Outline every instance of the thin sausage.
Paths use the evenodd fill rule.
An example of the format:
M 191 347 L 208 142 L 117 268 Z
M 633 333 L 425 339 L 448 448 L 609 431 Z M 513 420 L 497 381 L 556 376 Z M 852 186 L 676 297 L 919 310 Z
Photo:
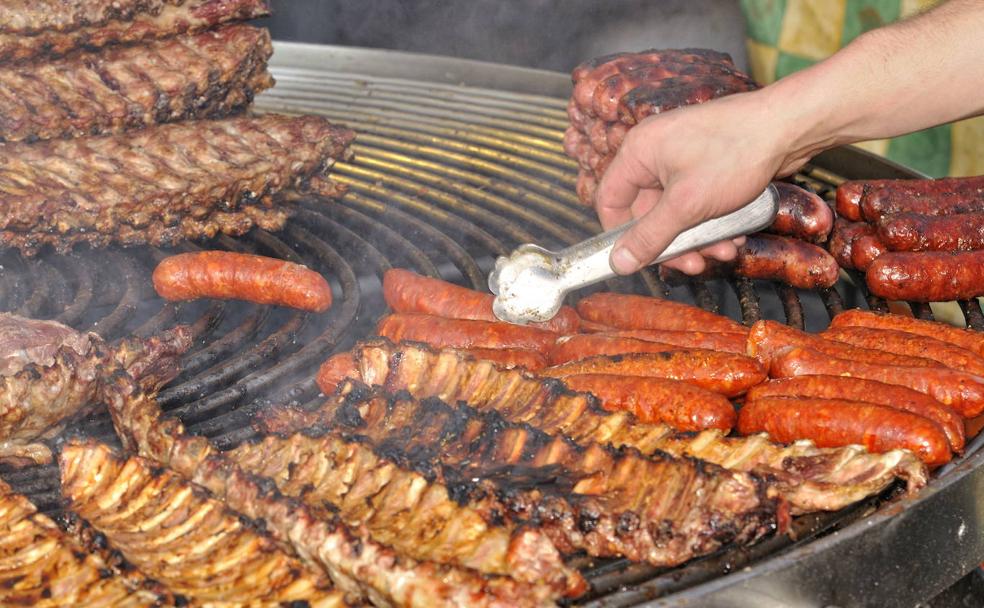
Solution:
M 564 377 L 563 381 L 570 389 L 593 393 L 604 408 L 610 411 L 630 411 L 643 423 L 654 424 L 664 423 L 680 431 L 699 431 L 711 428 L 719 429 L 727 433 L 735 423 L 736 413 L 733 405 L 723 395 L 680 381 L 660 378 L 625 376 L 606 374 L 584 374 Z
M 746 329 L 738 323 L 726 317 L 690 305 L 653 297 L 603 292 L 593 294 L 579 301 L 576 306 L 577 311 L 581 317 L 590 321 L 624 329 L 684 330 L 720 331 L 741 332 Z
M 551 365 L 558 365 L 572 361 L 576 361 L 598 355 L 614 355 L 630 353 L 659 352 L 674 350 L 679 348 L 672 345 L 637 339 L 620 337 L 602 333 L 580 334 L 562 337 L 558 339 L 549 354 L 548 359 Z
M 817 243 L 826 241 L 833 225 L 833 213 L 828 205 L 817 195 L 795 185 L 784 182 L 772 182 L 779 194 L 779 203 L 777 215 L 769 230 L 775 233 Z
M 493 295 L 469 289 L 438 279 L 423 276 L 404 269 L 389 269 L 383 275 L 383 293 L 385 301 L 395 313 L 420 313 L 455 319 L 466 319 L 499 322 L 492 311 Z M 573 333 L 577 331 L 579 320 L 577 313 L 570 306 L 564 306 L 553 319 L 544 323 L 535 323 L 530 326 L 560 333 Z
M 746 354 L 747 331 L 741 332 L 705 332 L 696 330 L 692 331 L 658 330 L 616 330 L 605 333 L 614 337 L 639 339 L 685 348 L 697 348 L 742 354 Z
M 339 384 L 346 378 L 359 378 L 357 362 L 354 356 L 351 352 L 342 352 L 329 357 L 319 368 L 316 378 L 316 382 L 324 395 L 329 395 L 333 394 Z
M 808 375 L 770 380 L 749 389 L 745 399 L 746 403 L 768 397 L 802 397 L 828 399 L 844 399 L 877 404 L 903 410 L 923 416 L 939 424 L 945 433 L 953 451 L 962 452 L 965 443 L 964 419 L 951 407 L 941 403 L 930 396 L 906 387 L 853 377 L 821 375 L 813 376 Z
M 984 251 L 964 252 L 888 252 L 878 257 L 867 270 L 866 282 L 871 292 L 880 297 L 891 300 L 902 300 L 926 302 L 939 302 L 971 299 L 984 294 Z
M 851 245 L 851 253 L 852 267 L 862 271 L 866 271 L 876 259 L 888 251 L 888 249 L 879 239 L 875 234 L 869 235 L 861 235 L 855 238 Z
M 815 245 L 797 239 L 759 233 L 746 236 L 746 243 L 738 248 L 738 254 L 733 266 L 735 274 L 754 279 L 779 281 L 801 289 L 810 289 L 833 286 L 839 277 L 839 268 L 836 262 L 828 252 Z
M 877 184 L 869 185 L 861 201 L 861 211 L 865 219 L 875 222 L 884 216 L 897 213 L 910 212 L 928 215 L 947 215 L 959 213 L 984 212 L 984 175 L 975 177 L 907 180 L 892 180 Z
M 878 222 L 877 229 L 878 237 L 892 251 L 970 251 L 984 248 L 984 213 L 967 213 L 939 216 L 932 216 L 914 213 L 901 213 L 882 217 Z
M 822 448 L 860 444 L 870 452 L 879 453 L 897 449 L 907 449 L 913 452 L 928 465 L 940 465 L 950 461 L 952 455 L 946 436 L 936 423 L 921 416 L 889 407 L 869 403 L 837 399 L 785 398 L 763 398 L 745 405 L 738 414 L 738 432 L 745 435 L 766 431 L 775 441 L 786 442 L 809 439 Z
M 945 404 L 951 406 L 965 418 L 973 417 L 984 411 L 984 378 L 963 372 L 944 368 L 926 368 L 879 365 L 837 358 L 808 348 L 794 347 L 781 352 L 772 361 L 770 372 L 773 377 L 788 377 L 806 375 L 844 375 L 904 386 L 928 395 Z
M 601 323 L 596 323 L 585 319 L 581 319 L 579 330 L 582 333 L 616 332 L 620 330 L 619 329 L 609 325 Z M 630 329 L 625 331 L 631 331 Z
M 861 221 L 862 217 L 860 203 L 866 182 L 858 181 L 846 181 L 839 185 L 836 191 L 835 202 L 835 206 L 838 216 L 854 222 Z
M 558 334 L 542 329 L 511 324 L 507 323 L 476 320 L 452 319 L 429 315 L 410 313 L 396 313 L 383 318 L 376 327 L 378 335 L 388 338 L 394 342 L 409 341 L 423 342 L 439 348 L 513 348 L 528 349 L 543 354 L 547 353 L 557 339 Z
M 846 343 L 865 348 L 875 348 L 885 351 L 911 357 L 919 357 L 936 361 L 947 367 L 967 372 L 984 377 L 984 358 L 969 349 L 930 337 L 917 335 L 902 331 L 875 328 L 853 327 L 835 327 L 827 330 L 821 334 L 828 339 Z
M 955 327 L 944 323 L 919 319 L 907 316 L 854 309 L 849 309 L 835 316 L 830 323 L 830 328 L 851 327 L 866 327 L 896 330 L 925 336 L 948 342 L 968 349 L 984 357 L 984 334 L 973 330 Z
M 332 305 L 332 293 L 329 284 L 320 274 L 302 265 L 287 261 L 256 255 L 222 251 L 202 251 L 171 256 L 160 262 L 153 273 L 153 283 L 158 294 L 167 300 L 180 301 L 208 298 L 245 300 L 259 304 L 278 305 L 314 312 L 323 312 Z
M 862 236 L 875 234 L 875 228 L 866 222 L 851 222 L 838 218 L 835 222 L 827 246 L 829 251 L 839 266 L 848 269 L 855 268 L 852 258 L 852 246 L 855 239 Z
M 541 370 L 540 375 L 559 378 L 582 374 L 613 374 L 627 376 L 656 377 L 684 381 L 730 397 L 741 395 L 751 387 L 765 380 L 766 372 L 755 359 L 741 355 L 696 349 L 690 349 L 655 353 L 640 353 L 606 356 L 597 356 Z

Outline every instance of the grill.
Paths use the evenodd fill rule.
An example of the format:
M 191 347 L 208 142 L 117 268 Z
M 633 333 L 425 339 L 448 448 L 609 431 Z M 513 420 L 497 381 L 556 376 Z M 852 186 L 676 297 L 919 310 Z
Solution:
M 157 299 L 149 281 L 154 265 L 172 251 L 151 248 L 47 254 L 28 260 L 11 251 L 0 256 L 0 310 L 60 321 L 113 339 L 127 334 L 148 335 L 178 323 L 191 323 L 197 337 L 195 349 L 185 357 L 182 374 L 159 397 L 164 408 L 225 449 L 251 437 L 250 415 L 271 403 L 308 402 L 318 398 L 312 375 L 320 361 L 371 333 L 374 321 L 385 312 L 379 280 L 386 268 L 407 267 L 483 290 L 494 258 L 527 241 L 562 248 L 601 230 L 590 213 L 578 205 L 574 191 L 576 165 L 560 150 L 569 82 L 564 75 L 474 62 L 374 51 L 280 43 L 273 61 L 279 86 L 257 99 L 259 109 L 323 114 L 360 132 L 354 162 L 335 165 L 333 177 L 351 189 L 340 203 L 297 195 L 298 212 L 282 234 L 255 230 L 242 239 L 219 238 L 205 245 L 186 244 L 176 251 L 216 248 L 260 253 L 304 263 L 331 278 L 337 301 L 328 315 L 314 315 L 227 302 L 172 304 Z M 681 604 L 748 606 L 886 603 L 871 581 L 891 590 L 891 602 L 912 603 L 938 592 L 984 559 L 984 517 L 975 506 L 975 493 L 984 488 L 982 437 L 969 444 L 966 455 L 945 467 L 915 500 L 897 499 L 898 488 L 837 513 L 802 516 L 794 522 L 792 537 L 774 537 L 745 550 L 731 549 L 668 571 L 618 560 L 571 559 L 588 576 L 594 590 L 578 603 L 593 606 Z M 771 317 L 808 330 L 819 330 L 842 308 L 862 305 L 884 310 L 887 304 L 865 293 L 861 276 L 847 276 L 834 289 L 806 292 L 760 281 L 692 281 L 670 286 L 650 271 L 608 282 L 607 289 L 671 297 L 750 322 Z M 825 152 L 793 179 L 829 199 L 837 183 L 847 178 L 913 176 L 908 171 L 854 149 Z M 62 509 L 55 466 L 0 471 L 4 478 L 46 512 L 56 515 Z M 115 440 L 108 415 L 97 414 L 72 426 L 68 432 Z M 970 326 L 984 330 L 984 315 L 977 301 L 958 304 Z M 912 305 L 916 316 L 932 318 L 930 306 Z

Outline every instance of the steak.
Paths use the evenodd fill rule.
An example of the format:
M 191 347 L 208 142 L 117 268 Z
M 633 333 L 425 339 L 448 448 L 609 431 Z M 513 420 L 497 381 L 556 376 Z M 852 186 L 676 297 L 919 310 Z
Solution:
M 171 37 L 177 34 L 197 32 L 225 23 L 267 16 L 269 12 L 266 0 L 72 0 L 5 0 L 0 19 L 0 62 L 20 61 L 34 58 L 59 56 L 79 48 L 92 49 L 115 43 L 127 43 Z
M 0 69 L 0 141 L 26 141 L 111 133 L 158 123 L 205 117 L 218 117 L 245 109 L 255 94 L 273 85 L 273 80 L 266 68 L 272 49 L 269 32 L 244 25 L 232 25 L 218 30 L 152 42 L 139 47 L 113 47 L 97 52 L 80 53 L 41 65 L 16 65 Z
M 0 219 L 0 248 L 15 247 L 28 256 L 47 243 L 64 252 L 81 241 L 98 247 L 110 243 L 172 245 L 185 238 L 207 238 L 219 232 L 238 236 L 257 224 L 272 230 L 282 227 L 289 209 L 275 205 L 272 196 L 286 189 L 303 188 L 311 183 L 326 192 L 321 177 L 336 160 L 349 158 L 348 146 L 355 134 L 316 116 L 269 115 L 208 121 L 193 121 L 159 125 L 126 134 L 38 142 L 34 144 L 16 143 L 0 146 L 0 203 L 7 211 Z

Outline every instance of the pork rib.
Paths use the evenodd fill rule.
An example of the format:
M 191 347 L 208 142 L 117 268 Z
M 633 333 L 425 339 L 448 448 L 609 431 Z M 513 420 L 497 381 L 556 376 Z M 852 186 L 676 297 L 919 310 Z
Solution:
M 67 3 L 63 0 L 5 0 L 0 19 L 0 62 L 20 61 L 38 57 L 59 56 L 78 48 L 94 49 L 111 44 L 172 37 L 177 34 L 197 32 L 231 21 L 252 19 L 269 15 L 269 9 L 265 0 L 77 0 Z
M 28 255 L 47 242 L 64 251 L 80 241 L 101 244 L 108 240 L 168 245 L 196 230 L 200 238 L 220 230 L 228 234 L 241 234 L 255 222 L 249 209 L 272 210 L 272 195 L 286 189 L 301 188 L 324 173 L 338 159 L 349 159 L 348 146 L 355 134 L 316 116 L 267 115 L 208 121 L 192 121 L 160 125 L 125 134 L 0 146 L 0 203 L 7 211 L 0 220 L 0 247 L 17 246 Z M 216 214 L 233 214 L 242 220 L 241 224 L 216 220 Z M 169 227 L 181 228 L 176 232 L 168 232 Z
M 509 422 L 525 422 L 545 432 L 565 435 L 581 445 L 595 443 L 634 447 L 646 455 L 661 451 L 672 455 L 696 457 L 736 471 L 751 471 L 771 476 L 780 495 L 789 502 L 795 512 L 837 510 L 888 487 L 896 478 L 905 479 L 910 493 L 922 488 L 928 480 L 928 471 L 920 460 L 905 450 L 874 454 L 854 448 L 818 448 L 805 441 L 783 446 L 761 436 L 729 438 L 716 431 L 705 431 L 695 436 L 677 433 L 667 426 L 641 423 L 628 412 L 605 412 L 591 395 L 569 391 L 561 381 L 535 377 L 518 370 L 501 370 L 488 363 L 469 359 L 452 350 L 435 351 L 422 345 L 411 344 L 396 346 L 384 339 L 362 343 L 353 350 L 359 379 L 369 385 L 378 385 L 390 392 L 405 390 L 419 400 L 434 396 L 448 403 L 464 402 L 481 411 L 497 411 Z
M 157 469 L 142 458 L 119 459 L 104 444 L 68 444 L 60 456 L 62 487 L 72 509 L 106 537 L 110 545 L 144 573 L 177 593 L 196 601 L 267 605 L 305 601 L 314 606 L 345 606 L 342 594 L 332 589 L 328 577 L 283 552 L 273 540 L 251 529 L 234 513 L 170 471 Z
M 273 80 L 266 68 L 272 49 L 269 32 L 244 25 L 233 25 L 218 30 L 153 42 L 141 47 L 116 47 L 97 52 L 76 54 L 69 58 L 40 65 L 17 65 L 0 70 L 0 141 L 28 141 L 118 132 L 155 123 L 225 115 L 244 109 L 257 93 L 273 85 Z

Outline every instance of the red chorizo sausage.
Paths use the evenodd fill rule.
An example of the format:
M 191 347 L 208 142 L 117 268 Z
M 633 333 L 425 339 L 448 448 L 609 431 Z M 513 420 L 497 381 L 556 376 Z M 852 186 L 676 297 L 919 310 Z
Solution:
M 885 351 L 911 357 L 919 357 L 936 361 L 947 367 L 967 372 L 984 377 L 984 358 L 968 349 L 937 339 L 896 330 L 858 327 L 834 327 L 820 334 L 828 339 L 846 343 L 863 348 L 875 348 Z
M 914 213 L 901 213 L 882 217 L 878 222 L 877 229 L 878 237 L 892 251 L 970 251 L 984 248 L 984 213 L 967 213 L 939 216 L 931 216 Z
M 438 279 L 423 276 L 404 269 L 390 269 L 383 274 L 383 293 L 385 301 L 395 313 L 420 313 L 455 319 L 466 319 L 498 322 L 492 311 L 493 295 L 469 289 Z M 560 333 L 576 333 L 579 323 L 579 317 L 572 307 L 564 306 L 552 320 L 542 323 L 535 323 L 530 326 Z
M 836 262 L 828 252 L 815 245 L 796 239 L 759 233 L 746 236 L 746 243 L 738 249 L 738 254 L 734 264 L 734 271 L 737 275 L 755 279 L 779 281 L 798 288 L 807 289 L 833 286 L 839 277 L 839 268 Z
M 882 243 L 876 235 L 872 234 L 870 235 L 861 235 L 854 239 L 851 245 L 851 255 L 852 267 L 865 272 L 877 258 L 888 251 L 887 247 Z
M 790 236 L 812 242 L 825 242 L 833 226 L 833 213 L 828 205 L 817 195 L 795 185 L 784 182 L 772 182 L 779 194 L 779 202 L 777 215 L 769 230 L 778 234 Z
M 580 334 L 562 337 L 558 339 L 548 355 L 548 359 L 551 365 L 558 365 L 572 361 L 576 361 L 598 355 L 613 355 L 630 353 L 670 351 L 679 348 L 671 345 L 631 338 L 625 338 L 602 333 Z
M 726 317 L 686 304 L 652 297 L 603 292 L 593 294 L 580 300 L 575 307 L 582 318 L 594 322 L 625 329 L 682 330 L 689 330 L 742 332 L 746 330 L 742 325 Z
M 814 376 L 808 375 L 770 380 L 749 389 L 745 399 L 746 403 L 768 397 L 801 397 L 827 399 L 843 399 L 877 404 L 903 410 L 922 416 L 938 423 L 945 433 L 953 451 L 962 452 L 965 442 L 964 420 L 952 407 L 941 403 L 930 396 L 906 387 L 853 377 L 820 375 Z
M 377 334 L 387 338 L 394 342 L 409 341 L 423 342 L 439 348 L 513 348 L 528 349 L 543 354 L 548 353 L 559 335 L 542 329 L 511 324 L 507 323 L 476 320 L 454 319 L 415 313 L 396 313 L 383 318 L 377 326 Z
M 848 269 L 855 268 L 852 258 L 852 246 L 855 239 L 862 236 L 875 234 L 875 228 L 866 222 L 851 222 L 838 218 L 835 222 L 827 246 L 829 251 L 839 266 Z
M 605 324 L 592 322 L 585 319 L 581 319 L 579 330 L 582 333 L 597 333 L 604 332 L 609 333 L 619 331 L 619 329 Z
M 507 369 L 520 367 L 532 372 L 538 371 L 548 365 L 546 358 L 536 351 L 517 348 L 469 348 L 458 350 L 463 354 L 478 359 L 487 360 Z
M 742 394 L 749 388 L 763 381 L 766 377 L 765 371 L 756 360 L 742 355 L 697 349 L 688 349 L 654 353 L 636 353 L 621 355 L 597 356 L 540 370 L 540 375 L 559 378 L 582 374 L 613 374 L 618 375 L 666 378 L 687 382 L 730 397 Z
M 652 424 L 664 423 L 680 431 L 699 431 L 710 428 L 720 429 L 726 433 L 734 426 L 736 415 L 733 405 L 723 395 L 684 382 L 662 378 L 623 376 L 608 374 L 584 374 L 564 377 L 563 381 L 570 389 L 593 393 L 604 408 L 610 411 L 630 411 L 643 423 Z
M 866 182 L 858 181 L 846 181 L 839 185 L 836 191 L 835 202 L 835 206 L 838 216 L 856 222 L 862 220 L 860 203 Z
M 767 432 L 775 441 L 786 442 L 809 438 L 820 448 L 860 444 L 869 451 L 877 453 L 898 449 L 907 449 L 913 452 L 928 465 L 941 465 L 951 460 L 951 451 L 945 435 L 938 424 L 921 416 L 885 406 L 862 402 L 836 399 L 790 398 L 762 398 L 747 404 L 739 411 L 737 428 L 740 434 Z
M 984 334 L 973 330 L 955 327 L 944 323 L 919 319 L 902 315 L 876 312 L 857 309 L 850 309 L 835 316 L 830 323 L 830 328 L 851 327 L 868 327 L 901 331 L 929 337 L 948 342 L 966 348 L 984 357 Z
M 192 300 L 204 297 L 208 298 L 245 300 L 259 304 L 278 305 L 314 312 L 323 312 L 331 306 L 332 294 L 330 286 L 320 274 L 296 263 L 257 255 L 220 251 L 202 251 L 171 256 L 160 262 L 153 273 L 153 284 L 158 294 L 167 300 L 176 301 Z
M 866 271 L 866 283 L 873 294 L 886 299 L 928 302 L 939 302 L 970 299 L 984 294 L 984 251 L 956 252 L 889 252 L 879 256 Z
M 325 395 L 331 395 L 342 381 L 347 378 L 358 378 L 359 374 L 356 360 L 354 356 L 351 352 L 342 352 L 329 357 L 319 368 L 316 378 L 316 383 Z
M 748 332 L 716 332 L 661 330 L 615 330 L 604 333 L 613 337 L 626 338 L 632 338 L 685 348 L 697 348 L 742 354 L 746 354 L 746 345 Z
M 837 358 L 806 347 L 793 347 L 780 352 L 772 361 L 770 372 L 773 377 L 788 377 L 806 375 L 844 375 L 904 386 L 928 395 L 945 404 L 951 406 L 964 417 L 973 417 L 984 411 L 984 378 L 952 369 L 891 366 L 874 364 Z
M 875 222 L 884 216 L 897 213 L 909 212 L 927 215 L 947 215 L 959 213 L 984 212 L 984 175 L 975 177 L 905 180 L 891 180 L 877 184 L 869 185 L 861 201 L 861 210 L 865 219 Z

